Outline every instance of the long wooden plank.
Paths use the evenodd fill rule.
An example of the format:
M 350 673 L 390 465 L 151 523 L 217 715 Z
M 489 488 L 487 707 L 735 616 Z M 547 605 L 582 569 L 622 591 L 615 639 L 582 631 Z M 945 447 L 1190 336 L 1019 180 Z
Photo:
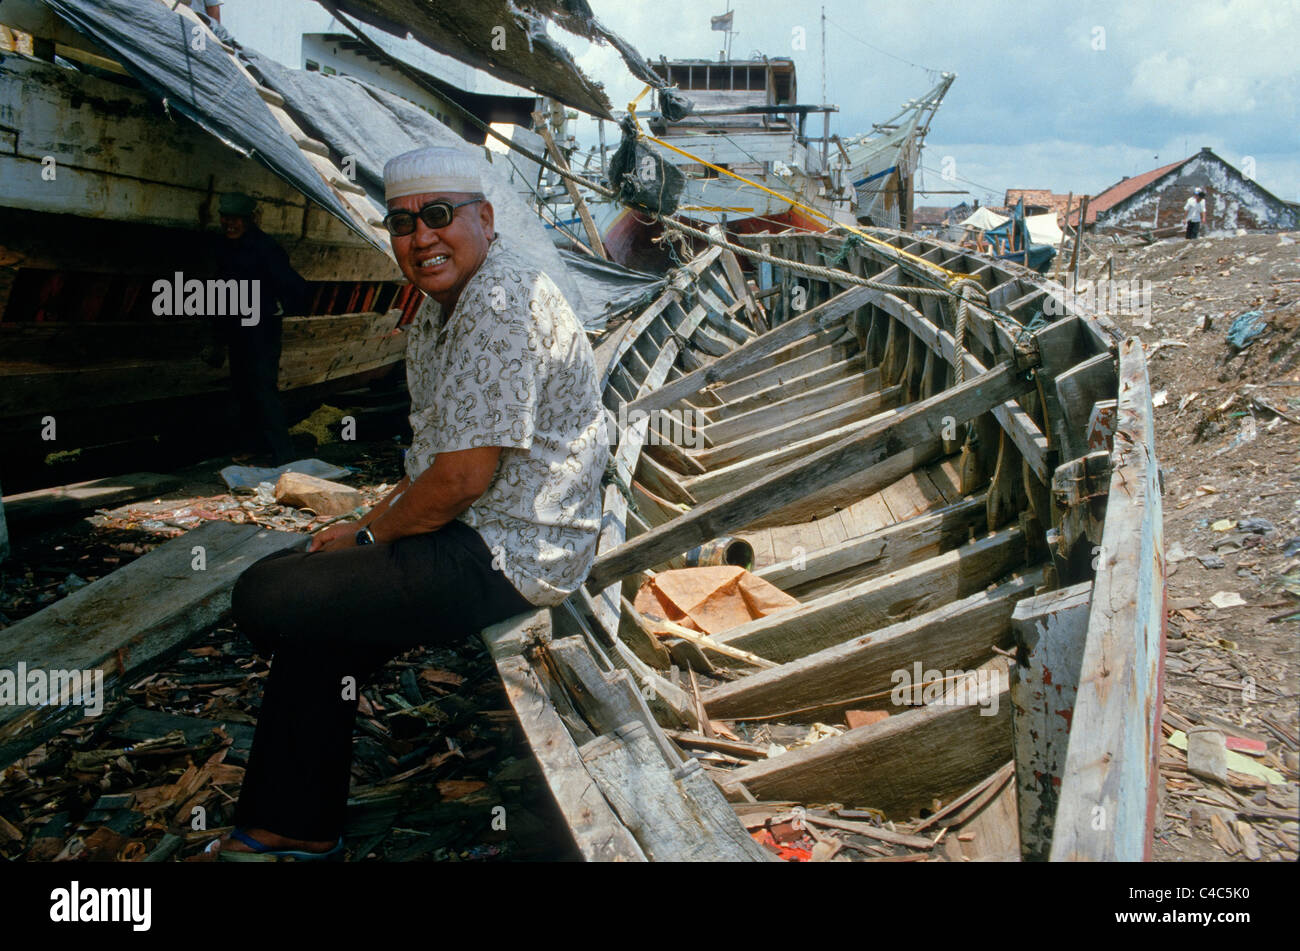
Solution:
M 806 457 L 825 447 L 834 445 L 851 436 L 898 414 L 899 409 L 885 409 L 861 418 L 854 419 L 832 429 L 817 430 L 796 442 L 769 439 L 763 439 L 758 446 L 765 450 L 749 455 L 701 474 L 683 478 L 682 485 L 693 497 L 701 501 L 716 498 L 753 483 L 757 479 L 777 471 L 794 461 Z M 899 396 L 897 387 L 890 387 L 890 402 L 896 402 Z
M 1119 345 L 1120 379 L 1111 482 L 1074 715 L 1051 851 L 1051 860 L 1138 861 L 1149 855 L 1157 785 L 1164 642 L 1164 572 L 1160 490 L 1149 382 L 1141 342 L 1133 337 Z
M 885 527 L 865 535 L 860 535 L 810 553 L 798 560 L 788 559 L 759 569 L 756 574 L 799 598 L 805 598 L 810 590 L 820 595 L 847 587 L 871 573 L 885 573 L 956 547 L 967 540 L 971 530 L 985 520 L 985 497 L 981 494 L 921 517 Z
M 749 396 L 716 406 L 711 409 L 711 417 L 716 421 L 729 419 L 773 407 L 794 396 L 822 389 L 829 384 L 860 376 L 873 371 L 866 369 L 865 356 L 860 354 L 856 356 L 760 391 Z M 700 395 L 713 396 L 712 391 L 704 391 Z M 691 396 L 691 401 L 697 400 L 697 396 Z
M 11 495 L 4 498 L 3 503 L 10 520 L 16 522 L 72 515 L 118 505 L 167 492 L 182 483 L 178 477 L 159 473 L 141 472 Z
M 783 423 L 773 418 L 768 431 L 741 437 L 693 454 L 693 459 L 706 468 L 729 465 L 784 446 L 788 446 L 855 422 L 864 420 L 882 411 L 896 407 L 902 399 L 901 387 L 895 386 L 854 398 L 830 404 L 820 411 L 806 413 Z
M 1011 621 L 1019 659 L 1011 684 L 1019 823 L 1021 851 L 1028 860 L 1048 860 L 1077 693 L 1079 670 L 1086 641 L 1091 584 L 1086 582 L 1032 597 L 1017 604 Z
M 1009 528 L 991 534 L 946 553 L 907 566 L 783 612 L 752 621 L 716 634 L 716 639 L 780 663 L 792 660 L 893 622 L 913 616 L 978 591 L 1025 563 L 1024 539 L 1018 528 Z
M 808 334 L 826 327 L 864 304 L 868 298 L 869 289 L 859 287 L 844 292 L 800 317 L 779 326 L 720 358 L 711 364 L 636 400 L 632 408 L 646 410 L 670 407 L 674 402 L 710 385 L 741 377 L 753 360 L 767 355 Z
M 805 415 L 880 391 L 879 370 L 873 369 L 864 372 L 853 373 L 804 393 L 791 395 L 779 401 L 738 415 L 721 416 L 703 428 L 705 436 L 716 447 L 743 437 L 768 430 L 775 424 L 801 418 Z
M 1011 756 L 1010 713 L 1004 675 L 999 676 L 1001 689 L 980 691 L 978 698 L 982 703 L 950 704 L 934 703 L 894 715 L 884 720 L 730 772 L 723 781 L 724 791 L 738 790 L 741 785 L 758 799 L 790 799 L 802 802 L 843 802 L 879 809 L 892 819 L 907 819 L 932 806 L 933 800 L 957 795 L 1001 766 Z M 992 671 L 984 685 L 991 688 Z
M 909 448 L 821 490 L 809 494 L 781 509 L 754 520 L 748 527 L 757 528 L 799 520 L 819 519 L 826 516 L 828 512 L 849 507 L 868 496 L 879 492 L 893 482 L 913 471 L 929 463 L 941 453 L 943 443 L 936 437 Z M 885 524 L 893 524 L 891 516 Z M 853 527 L 859 527 L 855 518 Z M 888 511 L 881 502 L 881 509 Z
M 763 670 L 705 691 L 701 698 L 712 718 L 741 720 L 751 717 L 770 717 L 789 712 L 790 720 L 820 719 L 848 707 L 887 709 L 895 670 L 909 670 L 915 661 L 921 661 L 924 669 L 974 666 L 988 656 L 991 646 L 1010 646 L 1010 621 L 1016 602 L 1033 594 L 1035 585 L 1041 583 L 1042 571 L 1034 571 L 987 591 L 981 591 L 911 618 L 859 636 L 774 668 Z M 884 696 L 864 699 L 876 693 Z
M 521 651 L 530 638 L 550 632 L 550 611 L 544 609 L 515 617 L 484 630 L 480 635 L 493 657 L 506 689 L 507 696 L 576 845 L 588 861 L 645 861 L 646 857 L 631 834 L 616 816 L 584 765 L 577 748 L 542 684 Z
M 755 521 L 759 517 L 928 440 L 938 439 L 943 428 L 953 420 L 964 422 L 1032 387 L 1023 371 L 1007 364 L 973 378 L 963 384 L 912 405 L 841 440 L 725 496 L 702 503 L 682 518 L 654 529 L 597 559 L 586 585 L 598 591 L 629 572 L 646 569 L 682 551 Z
M 845 343 L 829 342 L 823 346 L 810 352 L 754 373 L 750 373 L 714 387 L 713 393 L 724 401 L 731 402 L 798 378 L 850 358 L 856 345 Z
M 20 662 L 30 669 L 69 671 L 102 671 L 105 698 L 180 644 L 214 624 L 229 609 L 231 588 L 244 569 L 267 554 L 306 543 L 302 534 L 265 531 L 254 527 L 215 520 L 164 544 L 148 554 L 6 629 L 0 643 L 0 670 L 17 672 Z M 62 703 L 45 706 L 0 705 L 0 762 L 7 763 L 81 717 L 85 706 Z

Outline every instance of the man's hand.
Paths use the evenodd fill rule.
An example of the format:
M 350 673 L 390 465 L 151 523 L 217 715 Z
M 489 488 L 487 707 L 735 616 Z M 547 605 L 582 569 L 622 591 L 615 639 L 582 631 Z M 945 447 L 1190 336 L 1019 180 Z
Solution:
M 327 551 L 334 551 L 356 546 L 355 538 L 358 527 L 356 523 L 348 522 L 329 526 L 314 535 L 308 548 L 308 552 Z

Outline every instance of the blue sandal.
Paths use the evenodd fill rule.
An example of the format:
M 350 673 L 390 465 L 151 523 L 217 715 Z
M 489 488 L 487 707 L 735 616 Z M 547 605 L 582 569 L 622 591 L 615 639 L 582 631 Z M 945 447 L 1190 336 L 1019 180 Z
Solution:
M 219 850 L 218 861 L 241 862 L 273 862 L 342 861 L 344 857 L 344 846 L 342 836 L 333 848 L 325 852 L 311 852 L 296 850 L 278 850 L 270 848 L 240 829 L 234 829 L 230 834 L 230 838 L 248 846 L 254 851 L 246 852 Z

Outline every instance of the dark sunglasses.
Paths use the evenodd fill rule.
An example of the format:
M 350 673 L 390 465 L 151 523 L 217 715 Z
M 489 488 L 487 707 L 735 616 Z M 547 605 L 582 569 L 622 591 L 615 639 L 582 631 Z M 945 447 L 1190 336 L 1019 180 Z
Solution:
M 421 207 L 418 213 L 405 210 L 390 211 L 383 220 L 385 228 L 392 236 L 405 236 L 413 233 L 416 229 L 417 216 L 430 229 L 439 229 L 447 226 L 452 222 L 455 210 L 466 205 L 485 200 L 480 196 L 454 204 L 444 200 L 436 200 Z

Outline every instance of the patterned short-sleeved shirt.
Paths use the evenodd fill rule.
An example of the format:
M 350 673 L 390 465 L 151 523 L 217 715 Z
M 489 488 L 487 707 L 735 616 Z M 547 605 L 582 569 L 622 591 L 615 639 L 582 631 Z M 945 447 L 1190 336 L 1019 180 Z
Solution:
M 484 262 L 467 283 L 450 318 L 440 327 L 441 306 L 429 297 L 415 314 L 406 349 L 407 379 L 412 402 L 413 443 L 405 458 L 406 474 L 414 481 L 440 453 L 487 446 L 503 446 L 498 468 L 487 490 L 458 518 L 479 532 L 505 575 L 524 597 L 536 605 L 557 605 L 584 581 L 594 559 L 601 518 L 601 482 L 609 447 L 593 354 L 580 322 L 552 280 L 513 253 L 498 236 L 491 244 Z

